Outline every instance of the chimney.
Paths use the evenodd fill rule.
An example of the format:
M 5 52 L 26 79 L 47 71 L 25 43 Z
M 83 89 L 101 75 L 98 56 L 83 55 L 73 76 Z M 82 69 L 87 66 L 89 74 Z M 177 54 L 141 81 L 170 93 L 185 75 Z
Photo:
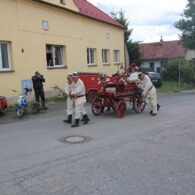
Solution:
M 162 44 L 163 40 L 162 35 L 160 41 Z

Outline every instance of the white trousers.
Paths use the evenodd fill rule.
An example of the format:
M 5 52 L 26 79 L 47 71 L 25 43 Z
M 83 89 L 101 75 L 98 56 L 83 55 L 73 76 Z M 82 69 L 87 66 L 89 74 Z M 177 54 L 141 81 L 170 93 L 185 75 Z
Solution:
M 146 101 L 146 103 L 150 111 L 153 111 L 153 113 L 157 113 L 157 98 L 156 89 L 153 87 L 149 92 L 145 99 Z
M 67 99 L 67 115 L 73 115 L 74 109 L 74 100 L 72 99 L 68 96 Z
M 74 102 L 75 102 L 75 119 L 80 119 L 85 113 L 86 115 L 86 111 L 84 106 L 86 102 L 86 97 L 84 96 L 85 97 L 76 98 Z

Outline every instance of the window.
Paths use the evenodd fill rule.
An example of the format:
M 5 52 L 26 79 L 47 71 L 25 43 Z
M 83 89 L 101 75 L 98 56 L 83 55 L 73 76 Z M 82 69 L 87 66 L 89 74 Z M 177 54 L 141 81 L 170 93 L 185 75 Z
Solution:
M 115 63 L 120 63 L 120 51 L 118 50 L 114 50 L 113 54 L 114 56 L 114 63 L 117 64 Z
M 109 50 L 107 49 L 102 49 L 102 63 L 105 64 L 109 64 Z
M 154 72 L 154 62 L 150 62 L 150 71 Z
M 61 5 L 62 4 L 65 4 L 65 0 L 60 0 Z
M 95 53 L 97 53 L 94 51 L 97 51 L 93 48 L 87 48 L 87 64 L 90 65 L 95 65 L 95 59 L 96 61 L 95 57 Z
M 64 64 L 64 48 L 63 46 L 51 45 L 46 45 L 46 55 L 47 63 L 47 67 L 62 67 L 66 66 Z
M 9 44 L 6 42 L 0 42 L 0 71 L 3 71 L 10 70 L 10 51 Z
M 49 30 L 49 26 L 48 21 L 43 20 L 42 23 L 42 29 L 48 31 Z
M 22 94 L 25 94 L 25 88 L 29 89 L 31 92 L 33 88 L 32 80 L 31 79 L 29 80 L 21 80 Z

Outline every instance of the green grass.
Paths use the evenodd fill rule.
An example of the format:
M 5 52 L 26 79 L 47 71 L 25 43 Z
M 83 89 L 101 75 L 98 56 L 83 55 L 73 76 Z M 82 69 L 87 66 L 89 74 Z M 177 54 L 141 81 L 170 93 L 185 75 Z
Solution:
M 7 110 L 8 112 L 12 112 L 15 111 L 16 107 L 16 105 L 8 105 Z
M 60 103 L 66 102 L 67 97 L 63 96 L 55 96 L 57 97 L 47 98 L 46 100 L 47 102 L 51 102 Z M 16 103 L 15 105 L 8 105 L 7 110 L 7 112 L 11 112 L 15 111 L 16 107 Z M 30 101 L 29 104 L 30 106 Z
M 181 82 L 180 86 L 179 88 L 179 83 L 174 81 L 163 81 L 162 87 L 157 89 L 159 90 L 157 91 L 162 92 L 173 93 L 182 91 L 187 90 L 195 89 L 195 85 L 192 85 L 184 83 Z

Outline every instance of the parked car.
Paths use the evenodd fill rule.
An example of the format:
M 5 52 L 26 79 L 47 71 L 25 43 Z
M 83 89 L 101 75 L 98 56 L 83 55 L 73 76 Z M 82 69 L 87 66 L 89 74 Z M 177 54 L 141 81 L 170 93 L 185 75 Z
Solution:
M 7 109 L 7 101 L 5 97 L 4 96 L 0 96 L 0 116 L 5 114 Z
M 155 72 L 147 72 L 146 74 L 149 76 L 153 84 L 156 88 L 158 88 L 162 86 L 162 80 L 160 74 Z

